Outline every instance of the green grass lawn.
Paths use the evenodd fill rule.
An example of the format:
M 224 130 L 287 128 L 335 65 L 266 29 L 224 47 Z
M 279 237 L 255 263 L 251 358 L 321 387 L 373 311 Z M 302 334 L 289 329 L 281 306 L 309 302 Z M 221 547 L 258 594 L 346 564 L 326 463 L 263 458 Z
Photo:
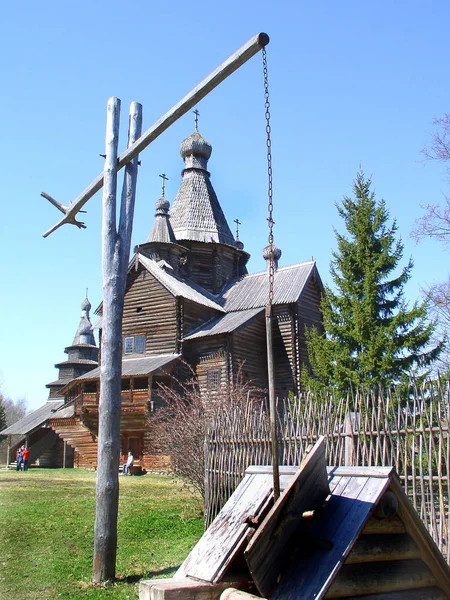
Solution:
M 147 475 L 139 477 L 120 477 L 120 496 L 116 582 L 102 586 L 91 585 L 93 547 L 93 530 L 95 514 L 95 472 L 81 469 L 32 469 L 27 472 L 0 470 L 0 599 L 6 600 L 101 599 L 105 598 L 138 599 L 138 582 L 140 578 L 169 577 L 186 556 L 203 532 L 202 504 L 199 498 L 192 495 L 174 478 L 163 475 Z

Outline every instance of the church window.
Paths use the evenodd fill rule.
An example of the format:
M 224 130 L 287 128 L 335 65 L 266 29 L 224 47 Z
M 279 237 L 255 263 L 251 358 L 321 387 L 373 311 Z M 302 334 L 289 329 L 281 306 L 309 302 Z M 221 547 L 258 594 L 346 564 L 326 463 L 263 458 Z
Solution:
M 216 387 L 220 385 L 221 381 L 221 370 L 219 369 L 210 369 L 212 370 L 208 370 L 206 375 L 207 381 L 207 386 L 210 387 Z
M 134 337 L 132 336 L 127 336 L 129 337 L 125 337 L 124 349 L 124 353 L 127 354 L 129 354 L 133 353 L 134 347 Z
M 145 351 L 145 335 L 138 335 L 136 336 L 135 337 L 135 352 L 138 353 L 144 353 Z
M 131 354 L 135 353 L 140 354 L 145 354 L 145 346 L 146 336 L 141 334 L 142 335 L 130 336 L 126 336 L 124 339 L 124 354 Z

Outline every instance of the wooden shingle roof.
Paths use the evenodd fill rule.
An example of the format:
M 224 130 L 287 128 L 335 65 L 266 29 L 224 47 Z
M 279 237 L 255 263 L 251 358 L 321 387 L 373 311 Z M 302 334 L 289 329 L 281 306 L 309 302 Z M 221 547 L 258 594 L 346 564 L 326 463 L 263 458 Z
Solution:
M 232 312 L 226 314 L 208 322 L 208 323 L 202 325 L 184 338 L 185 341 L 233 332 L 246 325 L 256 317 L 263 314 L 264 308 L 257 308 L 242 311 Z
M 163 268 L 154 260 L 150 259 L 142 254 L 138 254 L 138 260 L 168 291 L 176 297 L 182 297 L 204 306 L 215 309 L 220 312 L 225 312 L 221 305 L 217 301 L 213 294 L 212 294 L 191 280 L 182 280 Z
M 245 310 L 266 306 L 268 299 L 268 280 L 267 271 L 246 275 L 239 281 L 228 284 L 221 295 L 222 304 L 227 312 Z M 278 268 L 275 274 L 274 283 L 274 305 L 293 303 L 297 301 L 310 278 L 315 276 L 321 288 L 322 285 L 315 261 L 310 261 Z
M 168 366 L 181 356 L 177 354 L 164 354 L 166 355 L 149 356 L 136 358 L 124 358 L 122 361 L 122 377 L 133 376 L 148 375 Z M 79 377 L 75 381 L 92 380 L 100 378 L 100 369 L 102 368 L 99 367 Z
M 42 406 L 26 415 L 21 419 L 1 432 L 2 435 L 25 435 L 46 423 L 55 414 L 53 413 L 64 405 L 64 400 L 62 397 L 61 399 L 48 401 Z

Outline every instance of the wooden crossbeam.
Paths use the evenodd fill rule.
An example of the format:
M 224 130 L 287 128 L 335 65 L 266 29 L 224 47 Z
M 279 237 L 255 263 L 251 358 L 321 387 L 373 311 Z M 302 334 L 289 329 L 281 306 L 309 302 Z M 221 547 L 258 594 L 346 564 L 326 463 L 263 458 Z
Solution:
M 253 37 L 192 90 L 157 121 L 133 144 L 119 156 L 117 169 L 119 170 L 127 164 L 176 121 L 243 64 L 269 43 L 269 36 L 263 32 Z M 40 194 L 47 199 L 59 210 L 64 213 L 64 217 L 44 233 L 42 237 L 46 237 L 65 223 L 71 223 L 81 227 L 85 227 L 83 223 L 76 221 L 75 216 L 91 197 L 103 187 L 103 173 L 102 171 L 77 198 L 66 207 L 44 192 Z

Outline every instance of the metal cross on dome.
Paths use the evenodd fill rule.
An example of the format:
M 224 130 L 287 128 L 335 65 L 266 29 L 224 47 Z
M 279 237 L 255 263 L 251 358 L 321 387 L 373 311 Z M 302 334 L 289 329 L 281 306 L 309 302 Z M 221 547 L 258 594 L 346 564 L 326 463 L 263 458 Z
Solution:
M 168 177 L 167 177 L 164 172 L 163 174 L 160 174 L 159 177 L 161 177 L 162 181 L 162 197 L 166 196 L 165 195 L 165 182 L 168 181 Z
M 237 217 L 234 221 L 234 222 L 236 225 L 236 241 L 239 241 L 239 225 L 241 225 L 241 223 Z
M 193 112 L 195 115 L 195 131 L 198 131 L 198 118 L 200 115 L 199 111 L 196 108 Z

